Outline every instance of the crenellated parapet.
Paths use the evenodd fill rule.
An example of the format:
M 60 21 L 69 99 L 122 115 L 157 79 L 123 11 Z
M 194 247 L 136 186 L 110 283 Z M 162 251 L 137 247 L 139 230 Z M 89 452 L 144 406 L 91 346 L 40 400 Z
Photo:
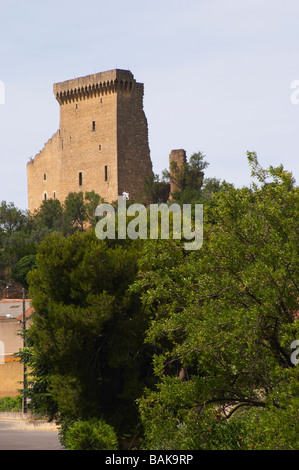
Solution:
M 56 98 L 61 105 L 66 103 L 95 97 L 120 92 L 124 94 L 131 94 L 136 84 L 133 74 L 129 71 L 117 69 L 111 71 L 90 75 L 54 84 L 53 89 Z

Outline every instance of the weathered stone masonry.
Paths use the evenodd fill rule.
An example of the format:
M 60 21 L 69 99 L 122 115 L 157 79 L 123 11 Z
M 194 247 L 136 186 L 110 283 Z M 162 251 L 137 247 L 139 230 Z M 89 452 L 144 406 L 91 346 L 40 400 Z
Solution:
M 178 149 L 176 150 L 172 150 L 169 156 L 170 179 L 170 198 L 172 198 L 171 194 L 173 194 L 178 188 L 178 187 L 175 181 L 171 176 L 172 176 L 172 163 L 174 163 L 179 170 L 187 161 L 186 155 L 186 151 L 183 149 Z
M 152 166 L 148 141 L 148 128 L 147 121 L 143 108 L 143 99 L 144 87 L 142 83 L 137 83 L 130 71 L 116 69 L 109 71 L 54 84 L 54 94 L 60 105 L 60 128 L 45 145 L 42 151 L 38 154 L 27 165 L 28 191 L 28 205 L 30 213 L 38 209 L 44 199 L 56 198 L 63 202 L 69 192 L 94 191 L 102 196 L 107 202 L 111 202 L 124 192 L 128 192 L 131 199 L 141 199 L 144 192 L 144 179 L 152 173 Z

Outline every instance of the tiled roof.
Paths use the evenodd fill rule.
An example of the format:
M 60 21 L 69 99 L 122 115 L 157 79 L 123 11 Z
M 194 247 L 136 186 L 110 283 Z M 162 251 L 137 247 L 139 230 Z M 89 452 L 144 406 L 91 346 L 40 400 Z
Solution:
M 23 300 L 21 299 L 2 299 L 4 300 L 0 300 L 0 318 L 13 318 L 21 320 L 23 316 Z M 30 299 L 26 299 L 25 303 L 26 311 L 26 317 L 30 316 L 33 310 L 31 306 L 31 301 Z

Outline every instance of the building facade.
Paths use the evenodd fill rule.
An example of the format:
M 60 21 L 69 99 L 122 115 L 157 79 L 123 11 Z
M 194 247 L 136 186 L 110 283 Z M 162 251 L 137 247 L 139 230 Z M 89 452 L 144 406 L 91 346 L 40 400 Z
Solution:
M 136 82 L 131 71 L 115 69 L 113 70 L 54 84 L 54 94 L 60 106 L 60 127 L 44 147 L 27 165 L 28 193 L 28 206 L 30 213 L 39 208 L 43 200 L 57 197 L 62 203 L 70 192 L 81 192 L 94 191 L 108 202 L 114 201 L 126 191 L 131 199 L 143 201 L 144 192 L 144 179 L 152 174 L 152 165 L 148 140 L 148 126 L 143 107 L 144 84 Z
M 23 299 L 2 299 L 0 302 L 0 398 L 10 396 L 14 397 L 19 395 L 22 388 L 23 374 L 23 365 L 18 357 L 15 356 L 23 346 L 23 339 L 21 333 L 23 329 Z M 25 300 L 25 311 L 27 328 L 30 326 L 33 309 L 30 304 L 31 300 Z

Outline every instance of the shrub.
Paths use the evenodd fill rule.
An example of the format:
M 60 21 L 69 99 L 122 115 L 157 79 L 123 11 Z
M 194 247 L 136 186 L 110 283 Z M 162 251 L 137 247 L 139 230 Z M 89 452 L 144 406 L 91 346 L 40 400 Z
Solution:
M 71 425 L 65 430 L 63 438 L 63 443 L 68 450 L 117 450 L 118 446 L 117 437 L 112 426 L 108 425 L 103 420 L 93 419 L 85 421 L 77 421 Z
M 16 397 L 5 397 L 1 399 L 0 400 L 0 411 L 2 412 L 6 411 L 11 412 L 20 412 L 22 409 L 22 398 L 23 397 L 20 396 Z

